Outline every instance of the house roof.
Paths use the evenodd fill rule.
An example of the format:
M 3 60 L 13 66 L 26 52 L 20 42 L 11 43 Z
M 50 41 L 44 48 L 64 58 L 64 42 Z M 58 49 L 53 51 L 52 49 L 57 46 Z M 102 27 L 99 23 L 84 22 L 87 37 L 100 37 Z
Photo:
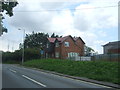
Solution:
M 120 41 L 116 41 L 114 42 L 110 42 L 104 45 L 103 46 L 103 47 L 108 46 L 113 46 L 110 48 L 114 48 L 112 49 L 116 48 L 120 48 Z
M 57 38 L 58 41 L 62 41 L 63 38 Z
M 72 38 L 76 41 L 78 39 L 80 39 L 85 45 L 85 42 L 80 38 L 82 37 L 76 37 Z
M 62 37 L 60 41 L 60 43 L 61 43 L 66 40 L 69 36 L 64 36 L 66 37 Z M 58 41 L 59 41 L 59 40 L 58 39 Z
M 114 45 L 116 45 L 120 44 L 120 41 L 116 41 L 114 42 L 110 42 L 102 46 Z
M 72 41 L 77 41 L 75 40 L 80 39 L 85 45 L 85 42 L 79 37 L 74 38 L 70 35 L 60 38 L 48 38 L 49 42 L 54 43 L 55 41 L 56 40 L 57 40 L 61 43 L 67 39 L 69 37 L 70 37 L 74 40 Z
M 57 40 L 62 43 L 64 40 L 67 40 L 65 39 L 69 37 L 67 36 L 60 38 L 48 38 L 49 42 L 54 43 L 55 41 L 56 40 Z
M 57 38 L 48 38 L 49 42 L 54 43 L 56 39 Z

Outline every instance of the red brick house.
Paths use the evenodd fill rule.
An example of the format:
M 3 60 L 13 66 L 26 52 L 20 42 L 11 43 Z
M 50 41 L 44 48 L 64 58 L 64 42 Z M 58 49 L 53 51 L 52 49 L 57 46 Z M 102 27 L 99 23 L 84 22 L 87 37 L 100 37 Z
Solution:
M 67 36 L 60 38 L 48 38 L 48 40 L 45 51 L 45 56 L 49 58 L 55 58 L 66 59 L 73 56 L 83 56 L 84 54 L 84 48 L 85 42 L 79 37 L 77 37 L 75 38 L 70 35 L 68 36 Z

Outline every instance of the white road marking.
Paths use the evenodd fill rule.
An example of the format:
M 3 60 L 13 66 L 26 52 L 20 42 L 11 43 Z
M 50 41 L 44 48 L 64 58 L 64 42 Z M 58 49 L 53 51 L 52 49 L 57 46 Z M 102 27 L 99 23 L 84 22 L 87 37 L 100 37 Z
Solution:
M 47 86 L 39 82 L 34 80 L 35 79 L 32 79 L 25 75 L 22 75 L 23 77 L 35 83 L 44 87 L 45 87 Z
M 93 85 L 98 86 L 100 86 L 106 88 L 112 88 L 112 87 L 99 84 L 91 82 L 89 82 L 81 80 L 73 79 L 69 77 L 60 76 L 55 74 L 49 74 L 55 76 L 69 79 L 81 82 Z M 24 78 L 28 79 L 44 87 L 45 87 L 47 86 L 43 84 L 32 79 L 24 75 L 21 76 L 26 77 Z M 47 73 L 47 72 L 41 71 L 40 73 L 48 74 Z M 32 69 L 38 70 L 40 69 L 34 68 Z M 27 69 L 28 68 L 22 67 L 23 69 Z M 13 70 L 12 70 L 10 71 L 17 72 Z
M 11 69 L 8 69 L 11 71 L 15 73 L 16 73 L 16 71 Z

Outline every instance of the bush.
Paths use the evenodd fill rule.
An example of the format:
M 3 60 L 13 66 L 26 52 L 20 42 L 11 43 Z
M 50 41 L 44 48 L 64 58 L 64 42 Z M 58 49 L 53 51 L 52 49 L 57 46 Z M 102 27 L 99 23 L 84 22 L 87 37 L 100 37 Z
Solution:
M 29 48 L 25 49 L 25 50 L 24 54 L 25 60 L 37 59 L 41 58 L 40 51 L 39 49 L 35 48 Z
M 23 51 L 22 50 L 22 49 L 18 50 L 14 51 L 16 52 L 3 52 L 2 55 L 2 60 L 3 62 L 12 61 L 16 61 L 21 62 L 22 58 Z M 25 61 L 33 59 L 37 59 L 41 58 L 40 52 L 39 49 L 35 48 L 28 48 L 24 50 L 24 60 L 27 60 Z
M 22 54 L 21 50 L 17 50 L 14 52 L 3 52 L 2 55 L 2 60 L 3 62 L 12 61 L 19 61 L 17 62 L 21 61 L 22 58 L 21 54 L 22 56 Z

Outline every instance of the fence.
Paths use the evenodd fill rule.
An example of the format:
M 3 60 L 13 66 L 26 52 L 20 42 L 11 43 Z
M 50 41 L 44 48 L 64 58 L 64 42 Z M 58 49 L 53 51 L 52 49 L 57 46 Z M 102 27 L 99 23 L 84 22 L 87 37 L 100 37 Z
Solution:
M 78 61 L 91 61 L 91 57 L 79 56 L 75 57 L 70 57 L 67 59 Z
M 112 61 L 120 61 L 120 54 L 99 54 L 101 55 L 96 55 L 91 57 L 91 60 L 99 60 Z
M 90 56 L 80 56 L 74 57 L 70 57 L 67 59 L 78 61 L 96 61 L 100 60 L 103 61 L 101 60 L 106 61 L 120 61 L 120 54 L 98 54 L 100 55 Z

